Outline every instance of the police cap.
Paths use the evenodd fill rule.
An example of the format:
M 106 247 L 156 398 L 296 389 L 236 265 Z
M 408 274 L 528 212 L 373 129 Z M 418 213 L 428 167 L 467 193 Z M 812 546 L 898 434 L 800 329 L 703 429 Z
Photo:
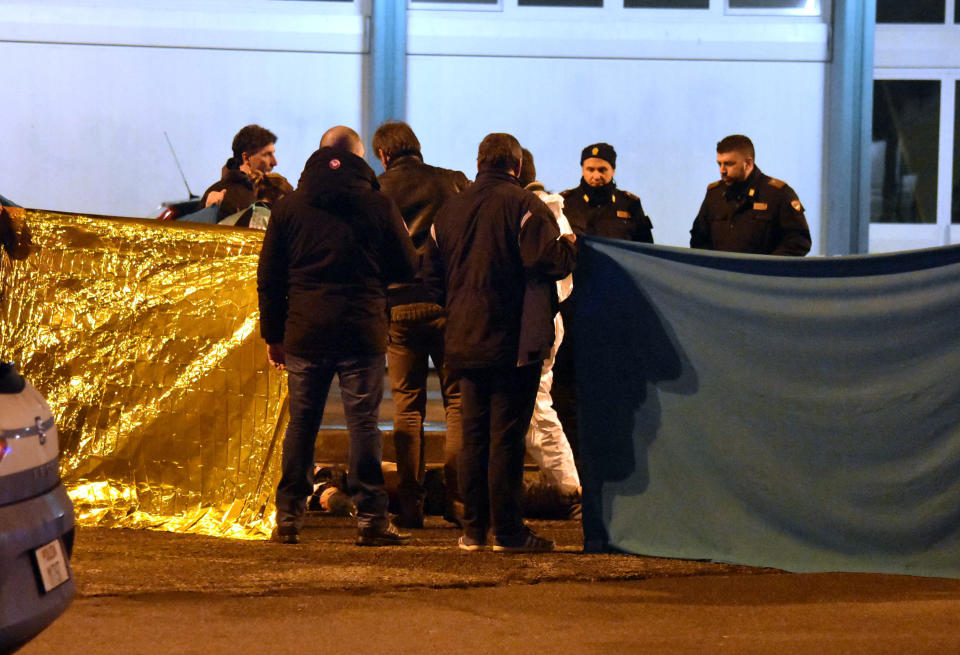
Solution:
M 581 155 L 580 164 L 582 165 L 585 160 L 591 158 L 597 158 L 602 159 L 608 162 L 612 168 L 616 168 L 616 152 L 612 145 L 603 142 L 590 145 L 583 149 Z

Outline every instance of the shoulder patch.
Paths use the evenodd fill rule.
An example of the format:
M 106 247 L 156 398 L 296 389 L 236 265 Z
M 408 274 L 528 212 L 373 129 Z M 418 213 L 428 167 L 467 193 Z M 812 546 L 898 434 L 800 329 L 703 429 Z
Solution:
M 719 180 L 708 185 L 707 189 L 709 190 L 715 188 L 721 184 L 722 182 L 723 181 Z
M 783 181 L 775 178 L 769 178 L 768 183 L 772 186 L 778 189 L 782 188 L 787 184 Z

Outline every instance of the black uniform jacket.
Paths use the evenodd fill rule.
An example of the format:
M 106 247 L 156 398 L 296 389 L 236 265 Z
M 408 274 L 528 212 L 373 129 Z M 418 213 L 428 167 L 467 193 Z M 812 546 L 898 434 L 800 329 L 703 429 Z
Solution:
M 810 251 L 811 237 L 802 206 L 795 192 L 784 182 L 765 175 L 756 166 L 745 181 L 728 187 L 719 180 L 708 186 L 705 198 L 691 230 L 690 247 L 744 253 L 802 256 Z
M 380 191 L 374 171 L 359 157 L 345 150 L 322 148 L 309 157 L 296 190 L 277 202 L 264 237 L 258 271 L 261 334 L 267 343 L 282 343 L 288 352 L 303 357 L 381 354 L 385 352 L 387 339 L 386 284 L 413 278 L 416 255 L 396 205 Z
M 617 188 L 615 182 L 601 187 L 591 187 L 582 178 L 578 187 L 560 192 L 564 199 L 564 212 L 575 234 L 597 236 L 649 243 L 653 243 L 652 224 L 649 218 L 644 213 L 640 199 L 636 195 Z
M 483 167 L 472 185 L 446 203 L 434 219 L 435 235 L 445 272 L 447 320 L 445 335 L 445 364 L 452 368 L 504 368 L 542 361 L 548 354 L 553 342 L 553 317 L 557 310 L 556 281 L 568 275 L 575 265 L 576 245 L 560 237 L 557 222 L 549 208 L 532 193 L 523 189 L 516 177 L 507 172 Z
M 389 163 L 386 171 L 378 179 L 382 191 L 397 204 L 418 254 L 418 265 L 417 278 L 414 282 L 394 284 L 388 288 L 388 302 L 391 307 L 415 303 L 428 303 L 443 304 L 443 284 L 438 271 L 433 270 L 431 254 L 435 245 L 430 235 L 434 217 L 442 205 L 451 197 L 463 190 L 470 182 L 462 172 L 445 169 L 424 164 L 418 153 L 395 157 Z

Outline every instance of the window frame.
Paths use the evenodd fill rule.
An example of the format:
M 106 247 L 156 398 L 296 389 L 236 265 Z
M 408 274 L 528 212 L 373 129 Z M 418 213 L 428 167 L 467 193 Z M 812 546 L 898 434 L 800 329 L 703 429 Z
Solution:
M 468 0 L 454 0 L 446 2 L 439 0 L 406 0 L 406 7 L 408 11 L 472 11 L 495 12 L 502 12 L 504 0 L 496 0 L 493 2 L 471 2 Z
M 768 8 L 752 7 L 730 7 L 731 0 L 723 0 L 723 7 L 724 15 L 729 16 L 789 16 L 816 17 L 829 16 L 829 0 L 807 0 L 807 4 L 812 4 L 813 8 L 795 8 L 773 7 Z M 711 0 L 711 2 L 717 2 L 720 0 Z
M 871 221 L 869 225 L 870 252 L 911 249 L 960 243 L 960 224 L 952 223 L 953 148 L 960 146 L 953 143 L 954 115 L 958 109 L 955 83 L 960 80 L 960 69 L 944 69 L 932 67 L 874 67 L 873 81 L 940 81 L 940 92 L 936 208 L 936 221 L 932 223 L 879 223 Z

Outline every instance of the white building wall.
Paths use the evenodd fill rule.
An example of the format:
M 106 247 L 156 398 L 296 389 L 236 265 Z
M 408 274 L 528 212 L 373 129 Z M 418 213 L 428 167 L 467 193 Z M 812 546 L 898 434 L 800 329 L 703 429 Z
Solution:
M 822 253 L 823 157 L 829 27 L 824 17 L 725 15 L 722 2 L 715 0 L 709 11 L 625 9 L 615 1 L 600 9 L 523 9 L 506 0 L 499 12 L 410 11 L 408 34 L 408 120 L 421 137 L 427 160 L 474 174 L 477 144 L 491 131 L 511 131 L 534 154 L 539 178 L 553 191 L 573 187 L 580 179 L 579 155 L 584 146 L 602 140 L 614 145 L 618 154 L 616 177 L 617 185 L 639 195 L 654 224 L 655 241 L 665 245 L 688 246 L 690 228 L 709 183 L 717 179 L 715 142 L 732 132 L 750 135 L 757 149 L 757 164 L 765 173 L 787 180 L 804 203 L 814 242 L 812 254 Z
M 0 165 L 0 193 L 25 206 L 55 210 L 139 217 L 156 216 L 161 201 L 185 199 L 187 194 L 164 136 L 165 130 L 174 145 L 193 193 L 199 194 L 219 177 L 235 132 L 245 124 L 258 123 L 277 133 L 278 171 L 295 184 L 304 163 L 326 128 L 339 123 L 360 128 L 364 98 L 363 71 L 367 57 L 365 20 L 354 5 L 330 8 L 312 3 L 253 0 L 177 2 L 59 2 L 36 0 L 32 2 L 0 2 L 0 61 L 4 62 L 0 111 L 4 145 Z
M 786 180 L 797 192 L 805 206 L 814 242 L 814 253 L 820 252 L 820 220 L 822 201 L 824 98 L 824 65 L 814 62 L 751 62 L 412 56 L 408 62 L 408 120 L 420 137 L 425 158 L 432 163 L 461 169 L 472 177 L 476 172 L 476 148 L 485 134 L 496 131 L 512 132 L 534 155 L 539 179 L 555 192 L 578 185 L 580 176 L 579 156 L 583 147 L 598 140 L 611 143 L 617 149 L 617 186 L 638 194 L 653 223 L 656 243 L 687 247 L 691 224 L 698 211 L 708 183 L 718 179 L 715 143 L 726 134 L 743 133 L 751 137 L 757 150 L 757 165 L 766 173 Z
M 618 150 L 617 184 L 640 195 L 661 244 L 684 246 L 706 184 L 717 178 L 714 145 L 725 134 L 743 132 L 754 138 L 760 168 L 791 183 L 805 203 L 814 238 L 814 253 L 821 252 L 824 97 L 829 28 L 821 17 L 725 16 L 719 1 L 708 11 L 625 10 L 611 2 L 602 10 L 521 8 L 509 0 L 496 12 L 409 10 L 407 118 L 422 140 L 426 160 L 474 174 L 477 143 L 489 131 L 511 131 L 535 154 L 541 179 L 555 191 L 576 185 L 579 178 L 579 152 L 585 144 L 604 139 Z M 191 189 L 198 194 L 218 177 L 235 131 L 253 121 L 278 133 L 278 171 L 294 182 L 323 130 L 340 122 L 362 130 L 368 142 L 374 126 L 363 126 L 368 42 L 367 3 L 263 0 L 89 0 L 0 0 L 0 57 L 4 63 L 4 157 L 0 158 L 0 192 L 23 205 L 60 210 L 135 216 L 153 216 L 160 201 L 183 198 L 186 194 L 162 133 L 166 131 L 176 147 Z

